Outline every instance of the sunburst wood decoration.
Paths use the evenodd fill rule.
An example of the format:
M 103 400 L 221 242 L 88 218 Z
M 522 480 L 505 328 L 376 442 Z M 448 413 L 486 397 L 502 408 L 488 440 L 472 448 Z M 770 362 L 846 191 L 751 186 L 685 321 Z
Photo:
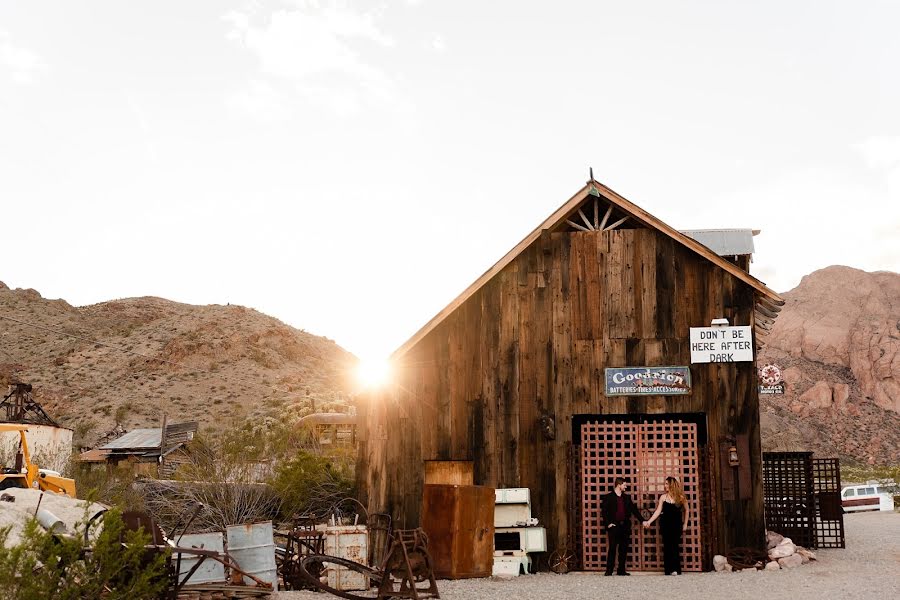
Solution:
M 564 222 L 574 229 L 580 231 L 609 231 L 615 229 L 629 220 L 630 216 L 626 215 L 616 220 L 610 222 L 613 215 L 613 206 L 611 203 L 605 206 L 598 193 L 593 190 L 591 190 L 592 197 L 578 208 L 577 212 L 572 214 L 570 218 L 566 219 Z M 580 218 L 580 222 L 572 219 Z

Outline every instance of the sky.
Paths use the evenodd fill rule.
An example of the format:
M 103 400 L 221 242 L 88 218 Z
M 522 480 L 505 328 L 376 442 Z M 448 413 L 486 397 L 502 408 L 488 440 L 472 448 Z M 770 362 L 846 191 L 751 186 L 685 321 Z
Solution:
M 900 271 L 900 3 L 871 1 L 559 1 L 384 0 L 377 2 L 194 0 L 0 2 L 0 281 L 80 306 L 120 298 L 152 295 L 190 304 L 242 304 L 334 341 L 365 360 L 387 356 L 585 184 L 589 174 L 675 228 L 760 228 L 751 272 L 778 292 L 790 291 L 805 274 L 836 263 L 873 271 Z

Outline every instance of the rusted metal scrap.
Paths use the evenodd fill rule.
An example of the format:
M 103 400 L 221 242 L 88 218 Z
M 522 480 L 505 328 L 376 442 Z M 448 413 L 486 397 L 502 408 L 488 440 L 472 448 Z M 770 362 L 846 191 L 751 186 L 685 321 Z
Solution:
M 280 543 L 276 551 L 276 564 L 286 590 L 314 589 L 301 577 L 299 565 L 300 561 L 307 556 L 315 554 L 324 554 L 324 533 L 316 528 L 316 522 L 312 519 L 304 519 L 289 531 L 275 533 Z M 312 575 L 318 579 L 322 575 L 323 565 L 310 564 L 309 568 Z
M 420 528 L 411 530 L 395 530 L 391 538 L 391 542 L 380 569 L 374 569 L 347 559 L 321 554 L 310 554 L 299 561 L 299 573 L 308 586 L 351 600 L 398 598 L 421 600 L 432 598 L 440 598 L 433 571 L 432 561 L 427 549 L 428 539 L 424 531 Z M 362 574 L 370 580 L 374 587 L 362 592 L 341 590 L 332 587 L 320 577 L 315 575 L 315 570 L 326 564 L 334 564 Z
M 273 588 L 271 584 L 241 569 L 228 554 L 203 548 L 185 547 L 177 545 L 203 505 L 199 505 L 180 534 L 175 537 L 175 542 L 167 538 L 156 522 L 149 514 L 137 511 L 123 513 L 123 519 L 126 530 L 143 530 L 150 533 L 151 541 L 145 548 L 149 559 L 156 553 L 169 553 L 166 563 L 167 577 L 169 584 L 165 597 L 170 600 L 191 600 L 195 598 L 257 598 L 270 596 Z M 207 559 L 221 563 L 230 575 L 229 580 L 218 582 L 189 585 L 188 581 Z M 185 556 L 197 557 L 197 561 L 187 573 L 181 574 L 181 563 Z M 245 578 L 250 580 L 253 584 L 247 584 Z

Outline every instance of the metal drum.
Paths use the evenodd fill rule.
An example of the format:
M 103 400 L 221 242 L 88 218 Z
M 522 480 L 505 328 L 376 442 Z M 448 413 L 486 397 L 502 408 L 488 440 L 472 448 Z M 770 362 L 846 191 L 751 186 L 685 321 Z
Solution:
M 236 562 L 240 569 L 264 581 L 272 584 L 273 590 L 278 591 L 278 580 L 273 533 L 273 527 L 271 521 L 261 523 L 230 526 L 226 528 L 228 555 Z M 245 583 L 252 584 L 252 580 L 244 578 Z
M 224 544 L 222 532 L 200 534 L 185 534 L 180 538 L 179 547 L 198 548 L 224 553 Z M 216 560 L 206 559 L 185 583 L 195 584 L 226 581 L 224 565 Z M 179 581 L 184 582 L 184 578 L 201 558 L 190 554 L 182 554 L 179 573 Z

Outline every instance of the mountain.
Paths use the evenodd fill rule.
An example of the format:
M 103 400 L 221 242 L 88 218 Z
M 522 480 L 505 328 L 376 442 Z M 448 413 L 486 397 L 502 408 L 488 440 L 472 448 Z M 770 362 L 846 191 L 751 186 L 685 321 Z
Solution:
M 271 421 L 297 418 L 310 412 L 346 408 L 352 389 L 350 373 L 357 359 L 331 341 L 288 326 L 254 310 L 238 306 L 193 306 L 150 297 L 119 300 L 76 308 L 61 300 L 47 300 L 34 290 L 11 290 L 0 282 L 0 387 L 13 380 L 34 384 L 36 398 L 62 425 L 74 428 L 78 445 L 90 446 L 118 430 L 157 426 L 164 411 L 170 421 L 199 420 L 202 431 L 253 422 L 264 426 Z M 763 396 L 760 403 L 764 450 L 812 450 L 818 456 L 872 464 L 900 464 L 900 275 L 888 272 L 870 273 L 835 265 L 805 276 L 798 287 L 782 295 L 787 300 L 757 358 L 760 366 L 773 362 L 782 368 L 786 385 L 784 396 Z
M 806 275 L 797 287 L 783 295 L 786 301 L 758 358 L 758 366 L 773 362 L 782 368 L 786 387 L 784 396 L 762 396 L 761 419 L 764 450 L 812 450 L 820 457 L 837 456 L 845 460 L 875 464 L 900 464 L 900 274 L 889 272 L 870 273 L 844 266 L 832 266 Z
M 119 430 L 158 426 L 164 412 L 170 422 L 200 420 L 201 431 L 244 423 L 298 417 L 313 411 L 345 408 L 352 389 L 350 373 L 357 359 L 330 340 L 291 327 L 271 317 L 245 307 L 228 305 L 194 306 L 151 297 L 118 300 L 77 308 L 62 300 L 46 300 L 36 290 L 10 289 L 0 282 L 0 391 L 12 380 L 33 384 L 35 398 L 61 425 L 75 429 L 76 445 L 90 446 Z

